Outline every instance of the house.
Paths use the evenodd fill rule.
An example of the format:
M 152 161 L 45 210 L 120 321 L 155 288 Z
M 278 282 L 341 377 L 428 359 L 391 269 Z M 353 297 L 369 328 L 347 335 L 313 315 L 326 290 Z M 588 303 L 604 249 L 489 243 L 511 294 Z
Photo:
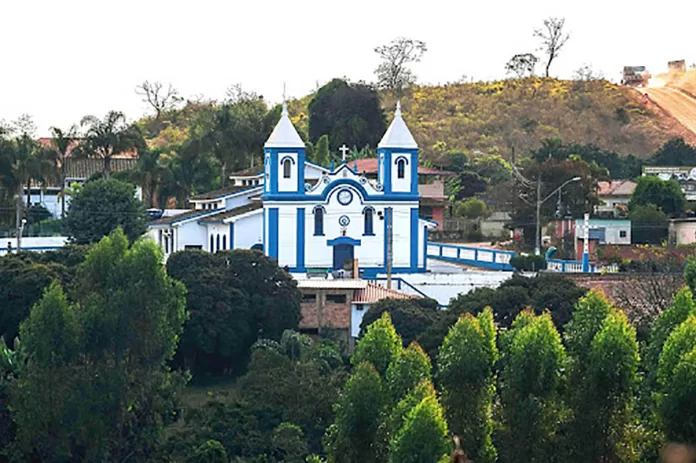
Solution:
M 631 238 L 631 221 L 619 219 L 599 219 L 591 218 L 589 221 L 589 252 L 592 256 L 598 246 L 607 244 L 612 245 L 629 245 L 632 243 Z M 577 260 L 581 260 L 584 246 L 584 219 L 569 220 L 559 220 L 555 221 L 550 224 L 553 231 L 553 236 L 556 240 L 560 249 L 564 249 L 569 252 L 575 249 L 575 255 Z
M 385 288 L 374 283 L 359 279 L 332 280 L 316 279 L 298 280 L 298 288 L 302 294 L 300 331 L 309 334 L 328 336 L 346 344 L 351 352 L 358 337 L 364 313 L 368 310 L 371 305 L 385 298 L 407 299 L 417 297 L 394 290 Z
M 604 218 L 611 218 L 626 217 L 628 210 L 628 204 L 633 193 L 636 187 L 636 182 L 629 180 L 613 180 L 608 182 L 598 182 L 598 194 L 599 204 L 595 208 L 595 214 Z
M 418 165 L 418 191 L 421 198 L 419 204 L 419 215 L 423 218 L 437 222 L 437 229 L 442 229 L 444 220 L 444 212 L 448 202 L 445 194 L 444 183 L 445 178 L 454 175 L 454 173 Z M 376 179 L 379 173 L 378 162 L 378 158 L 366 158 L 354 160 L 354 167 L 359 173 L 370 179 Z
M 674 246 L 685 245 L 696 243 L 696 217 L 690 217 L 686 218 L 677 218 L 669 220 L 669 230 L 668 235 L 670 244 Z
M 285 104 L 280 119 L 264 146 L 264 167 L 261 173 L 246 172 L 231 175 L 235 186 L 190 198 L 194 209 L 183 214 L 163 218 L 151 223 L 149 233 L 161 246 L 166 256 L 178 250 L 196 248 L 212 252 L 228 249 L 260 249 L 294 274 L 310 271 L 344 270 L 351 274 L 355 260 L 366 277 L 386 272 L 390 256 L 392 273 L 422 273 L 426 271 L 426 246 L 428 229 L 434 227 L 432 221 L 419 217 L 419 194 L 417 161 L 418 147 L 403 119 L 398 105 L 393 120 L 378 146 L 378 177 L 370 180 L 344 159 L 348 148 L 343 147 L 344 160 L 337 168 L 327 169 L 305 160 L 305 146 L 291 122 Z

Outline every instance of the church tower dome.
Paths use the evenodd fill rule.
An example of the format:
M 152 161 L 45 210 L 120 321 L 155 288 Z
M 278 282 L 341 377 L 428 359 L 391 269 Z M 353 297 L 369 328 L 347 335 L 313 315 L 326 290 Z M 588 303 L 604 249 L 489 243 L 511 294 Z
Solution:
M 378 145 L 378 172 L 379 183 L 383 185 L 384 193 L 389 195 L 410 196 L 418 200 L 418 145 L 402 117 L 400 102 L 397 102 L 394 118 L 386 132 Z
M 264 196 L 266 200 L 276 196 L 304 194 L 304 185 L 305 145 L 291 121 L 289 116 L 286 102 L 284 100 L 280 118 L 264 146 Z

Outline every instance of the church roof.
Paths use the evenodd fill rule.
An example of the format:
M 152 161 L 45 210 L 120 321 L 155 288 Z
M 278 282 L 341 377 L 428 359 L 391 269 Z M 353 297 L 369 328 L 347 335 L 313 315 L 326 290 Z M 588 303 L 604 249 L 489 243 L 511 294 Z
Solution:
M 367 174 L 377 174 L 378 170 L 378 162 L 377 158 L 363 158 L 348 162 L 351 167 L 357 164 L 357 172 L 360 174 L 364 173 Z M 431 167 L 419 166 L 418 169 L 418 175 L 435 175 L 450 176 L 455 174 L 452 172 L 439 170 Z
M 373 283 L 368 283 L 365 288 L 363 288 L 357 291 L 352 302 L 357 303 L 369 304 L 374 303 L 386 298 L 401 299 L 408 299 L 417 298 L 417 296 L 406 294 L 392 289 L 388 289 Z
M 197 201 L 218 199 L 239 193 L 245 190 L 249 190 L 249 191 L 262 188 L 262 185 L 256 185 L 252 186 L 233 186 L 211 191 L 195 195 L 190 198 L 190 201 Z
M 259 210 L 264 206 L 259 200 L 258 202 L 254 202 L 228 210 L 222 210 L 218 213 L 210 216 L 207 216 L 201 221 L 206 222 L 212 222 L 221 221 L 247 213 Z
M 417 149 L 418 146 L 410 131 L 406 125 L 402 117 L 401 112 L 400 102 L 397 102 L 396 112 L 395 110 L 394 118 L 379 144 L 378 143 L 378 148 L 392 148 Z
M 283 107 L 280 119 L 264 146 L 267 148 L 305 148 L 305 145 L 289 118 L 286 102 L 283 102 Z

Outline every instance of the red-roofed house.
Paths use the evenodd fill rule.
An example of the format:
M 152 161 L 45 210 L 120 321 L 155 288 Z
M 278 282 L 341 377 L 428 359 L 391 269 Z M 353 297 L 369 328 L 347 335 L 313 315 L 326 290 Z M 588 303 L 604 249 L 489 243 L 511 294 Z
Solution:
M 298 281 L 298 287 L 302 294 L 300 330 L 305 333 L 321 335 L 331 332 L 334 337 L 346 343 L 351 350 L 359 334 L 363 316 L 372 304 L 386 298 L 408 299 L 419 297 L 383 287 L 363 279 L 307 279 Z
M 438 228 L 442 228 L 444 220 L 444 212 L 447 205 L 447 199 L 444 189 L 444 178 L 455 174 L 447 171 L 443 171 L 430 167 L 418 166 L 418 187 L 420 198 L 419 217 L 433 221 L 438 224 Z M 378 160 L 375 158 L 364 158 L 349 163 L 349 166 L 353 167 L 357 166 L 356 172 L 364 175 L 368 178 L 375 179 L 378 177 Z
M 608 216 L 605 218 L 625 216 L 630 199 L 636 187 L 636 183 L 630 180 L 613 180 L 608 182 L 598 182 L 598 198 L 600 202 L 595 209 L 595 213 L 600 216 Z

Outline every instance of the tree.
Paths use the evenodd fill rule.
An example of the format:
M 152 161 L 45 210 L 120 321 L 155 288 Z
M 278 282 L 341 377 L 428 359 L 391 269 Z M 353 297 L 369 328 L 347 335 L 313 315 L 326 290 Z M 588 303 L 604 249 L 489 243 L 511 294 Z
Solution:
M 491 438 L 493 427 L 491 413 L 492 402 L 495 391 L 493 368 L 498 356 L 492 310 L 488 309 L 475 318 L 470 314 L 464 314 L 450 330 L 443 342 L 438 354 L 438 370 L 437 375 L 448 422 L 453 432 L 462 437 L 465 450 L 475 461 L 488 462 L 496 461 L 497 453 Z
M 439 305 L 436 300 L 423 298 L 403 299 L 385 298 L 370 306 L 363 316 L 360 328 L 361 328 L 360 337 L 364 336 L 369 326 L 376 321 L 386 312 L 388 312 L 396 331 L 403 340 L 404 345 L 408 345 L 413 341 L 434 322 L 439 315 Z
M 604 78 L 601 72 L 596 72 L 590 64 L 585 64 L 573 72 L 573 80 L 585 81 L 600 80 Z
M 515 54 L 505 66 L 506 73 L 510 74 L 514 74 L 520 79 L 525 77 L 534 75 L 535 67 L 539 60 L 536 56 L 530 53 L 526 53 L 522 54 Z
M 130 241 L 134 241 L 146 232 L 148 219 L 141 201 L 135 197 L 135 186 L 113 179 L 100 179 L 93 181 L 87 182 L 79 192 L 73 196 L 70 209 L 67 214 L 65 223 L 66 229 L 72 241 L 78 244 L 94 243 L 100 240 L 118 227 L 122 228 Z
M 645 206 L 649 204 L 654 204 L 666 214 L 678 213 L 684 211 L 685 201 L 685 197 L 678 182 L 674 180 L 663 181 L 659 177 L 653 176 L 642 176 L 637 180 L 637 184 L 629 203 L 629 208 L 632 210 L 638 206 Z
M 485 218 L 490 214 L 487 205 L 480 199 L 471 197 L 456 203 L 455 208 L 455 216 L 471 219 Z
M 51 142 L 52 146 L 55 151 L 59 168 L 60 178 L 61 218 L 65 217 L 65 206 L 66 200 L 65 196 L 66 170 L 66 166 L 67 158 L 76 141 L 77 135 L 77 127 L 73 126 L 66 131 L 60 129 L 55 127 L 51 127 Z
M 187 250 L 172 254 L 167 262 L 167 272 L 171 277 L 184 283 L 188 289 L 187 306 L 190 316 L 186 323 L 178 356 L 184 365 L 197 373 L 212 372 L 218 374 L 234 372 L 242 368 L 248 359 L 251 346 L 259 337 L 278 340 L 286 329 L 297 329 L 300 318 L 300 298 L 295 281 L 278 267 L 275 261 L 258 252 L 242 250 L 219 252 L 215 254 L 194 250 Z
M 370 362 L 383 378 L 388 367 L 401 354 L 402 348 L 402 342 L 393 325 L 389 313 L 385 312 L 380 318 L 369 326 L 364 336 L 358 341 L 355 352 L 351 359 L 352 365 L 358 365 L 363 362 Z
M 427 50 L 426 44 L 422 41 L 400 37 L 391 41 L 389 44 L 380 46 L 375 48 L 375 52 L 380 56 L 381 62 L 375 71 L 378 81 L 378 86 L 385 89 L 395 91 L 397 96 L 401 96 L 403 89 L 415 83 L 416 78 L 408 65 L 420 61 L 423 55 Z
M 130 175 L 134 181 L 142 186 L 147 200 L 147 204 L 149 208 L 154 207 L 158 187 L 161 179 L 164 175 L 164 168 L 162 164 L 162 158 L 163 150 L 156 148 L 154 149 L 146 148 L 140 151 L 134 171 Z M 165 208 L 166 204 L 161 204 L 162 208 Z
M 661 244 L 668 236 L 668 219 L 665 213 L 655 204 L 650 203 L 642 205 L 633 204 L 629 213 L 629 217 L 631 221 L 631 230 L 632 242 L 640 244 Z
M 696 147 L 688 144 L 680 136 L 669 140 L 662 145 L 649 160 L 649 164 L 659 166 L 692 166 L 696 165 Z
M 389 454 L 389 462 L 400 463 L 406 462 L 421 463 L 429 463 L 442 460 L 448 449 L 448 429 L 442 408 L 434 395 L 429 395 L 411 410 L 406 417 L 403 425 L 398 431 L 391 442 Z
M 341 79 L 333 79 L 318 90 L 308 105 L 309 117 L 309 140 L 316 144 L 323 135 L 327 135 L 330 143 L 330 149 L 334 151 L 342 144 L 350 146 L 365 146 L 376 147 L 382 135 L 386 129 L 385 117 L 381 107 L 379 96 L 374 88 L 362 83 L 350 83 Z
M 171 84 L 165 89 L 162 83 L 158 81 L 150 82 L 146 79 L 143 83 L 137 86 L 135 92 L 143 98 L 143 102 L 147 103 L 155 110 L 156 114 L 155 118 L 159 120 L 163 112 L 172 108 L 182 100 L 178 92 Z
M 329 140 L 328 135 L 321 135 L 317 141 L 314 152 L 314 162 L 322 166 L 327 167 L 330 165 L 331 161 L 329 146 Z
M 86 157 L 104 159 L 104 164 L 103 174 L 106 179 L 110 176 L 111 168 L 111 160 L 113 156 L 127 153 L 143 148 L 144 140 L 137 126 L 127 124 L 125 114 L 115 111 L 109 111 L 102 121 L 94 116 L 85 116 L 81 122 L 81 127 L 86 128 L 82 142 L 75 150 L 76 154 Z
M 329 462 L 342 463 L 355 463 L 359 462 L 376 463 L 383 460 L 384 446 L 379 434 L 379 430 L 386 398 L 380 374 L 368 361 L 357 364 L 353 374 L 346 383 L 342 394 L 335 408 L 336 417 L 335 422 L 327 431 L 327 450 L 329 457 Z
M 176 397 L 184 382 L 183 377 L 170 371 L 167 365 L 174 353 L 186 314 L 183 284 L 174 281 L 163 272 L 161 251 L 155 244 L 141 239 L 130 247 L 124 232 L 116 230 L 93 247 L 85 261 L 79 266 L 74 289 L 69 301 L 55 283 L 37 305 L 21 329 L 21 349 L 27 354 L 29 374 L 22 376 L 12 403 L 13 417 L 18 425 L 18 440 L 24 457 L 36 456 L 43 461 L 57 461 L 56 455 L 83 461 L 99 461 L 107 458 L 119 461 L 129 458 L 150 460 L 162 434 L 163 428 L 173 417 Z
M 428 356 L 417 343 L 413 342 L 403 351 L 403 353 L 391 362 L 386 372 L 386 383 L 392 404 L 396 404 L 423 380 L 431 380 L 431 372 L 432 366 Z
M 197 448 L 195 454 L 187 460 L 187 463 L 226 463 L 229 461 L 226 450 L 222 444 L 215 440 L 209 440 Z
M 696 394 L 696 317 L 691 315 L 670 334 L 665 343 L 659 362 L 657 374 L 657 380 L 660 387 L 657 399 L 659 413 L 667 439 L 692 444 L 696 441 L 696 424 L 694 420 L 694 402 L 693 398 Z
M 566 331 L 567 346 L 570 357 L 569 380 L 573 387 L 570 393 L 569 402 L 572 414 L 568 430 L 568 451 L 571 461 L 623 461 L 627 438 L 627 426 L 634 420 L 633 409 L 633 396 L 637 383 L 637 370 L 639 360 L 635 329 L 631 327 L 625 315 L 613 308 L 600 292 L 592 291 L 580 300 L 572 321 Z
M 519 461 L 538 462 L 553 461 L 558 452 L 558 427 L 563 415 L 563 407 L 561 399 L 561 390 L 565 357 L 565 352 L 560 337 L 548 313 L 536 317 L 531 312 L 523 312 L 516 320 L 507 336 L 506 348 L 503 354 L 503 366 L 501 386 L 501 395 L 504 429 L 501 449 L 501 458 L 505 461 Z
M 549 72 L 551 64 L 558 56 L 560 52 L 571 36 L 564 31 L 565 22 L 565 18 L 556 18 L 552 17 L 543 20 L 543 28 L 535 29 L 534 36 L 541 40 L 540 50 L 547 56 L 547 61 L 545 67 L 545 77 L 549 77 Z

